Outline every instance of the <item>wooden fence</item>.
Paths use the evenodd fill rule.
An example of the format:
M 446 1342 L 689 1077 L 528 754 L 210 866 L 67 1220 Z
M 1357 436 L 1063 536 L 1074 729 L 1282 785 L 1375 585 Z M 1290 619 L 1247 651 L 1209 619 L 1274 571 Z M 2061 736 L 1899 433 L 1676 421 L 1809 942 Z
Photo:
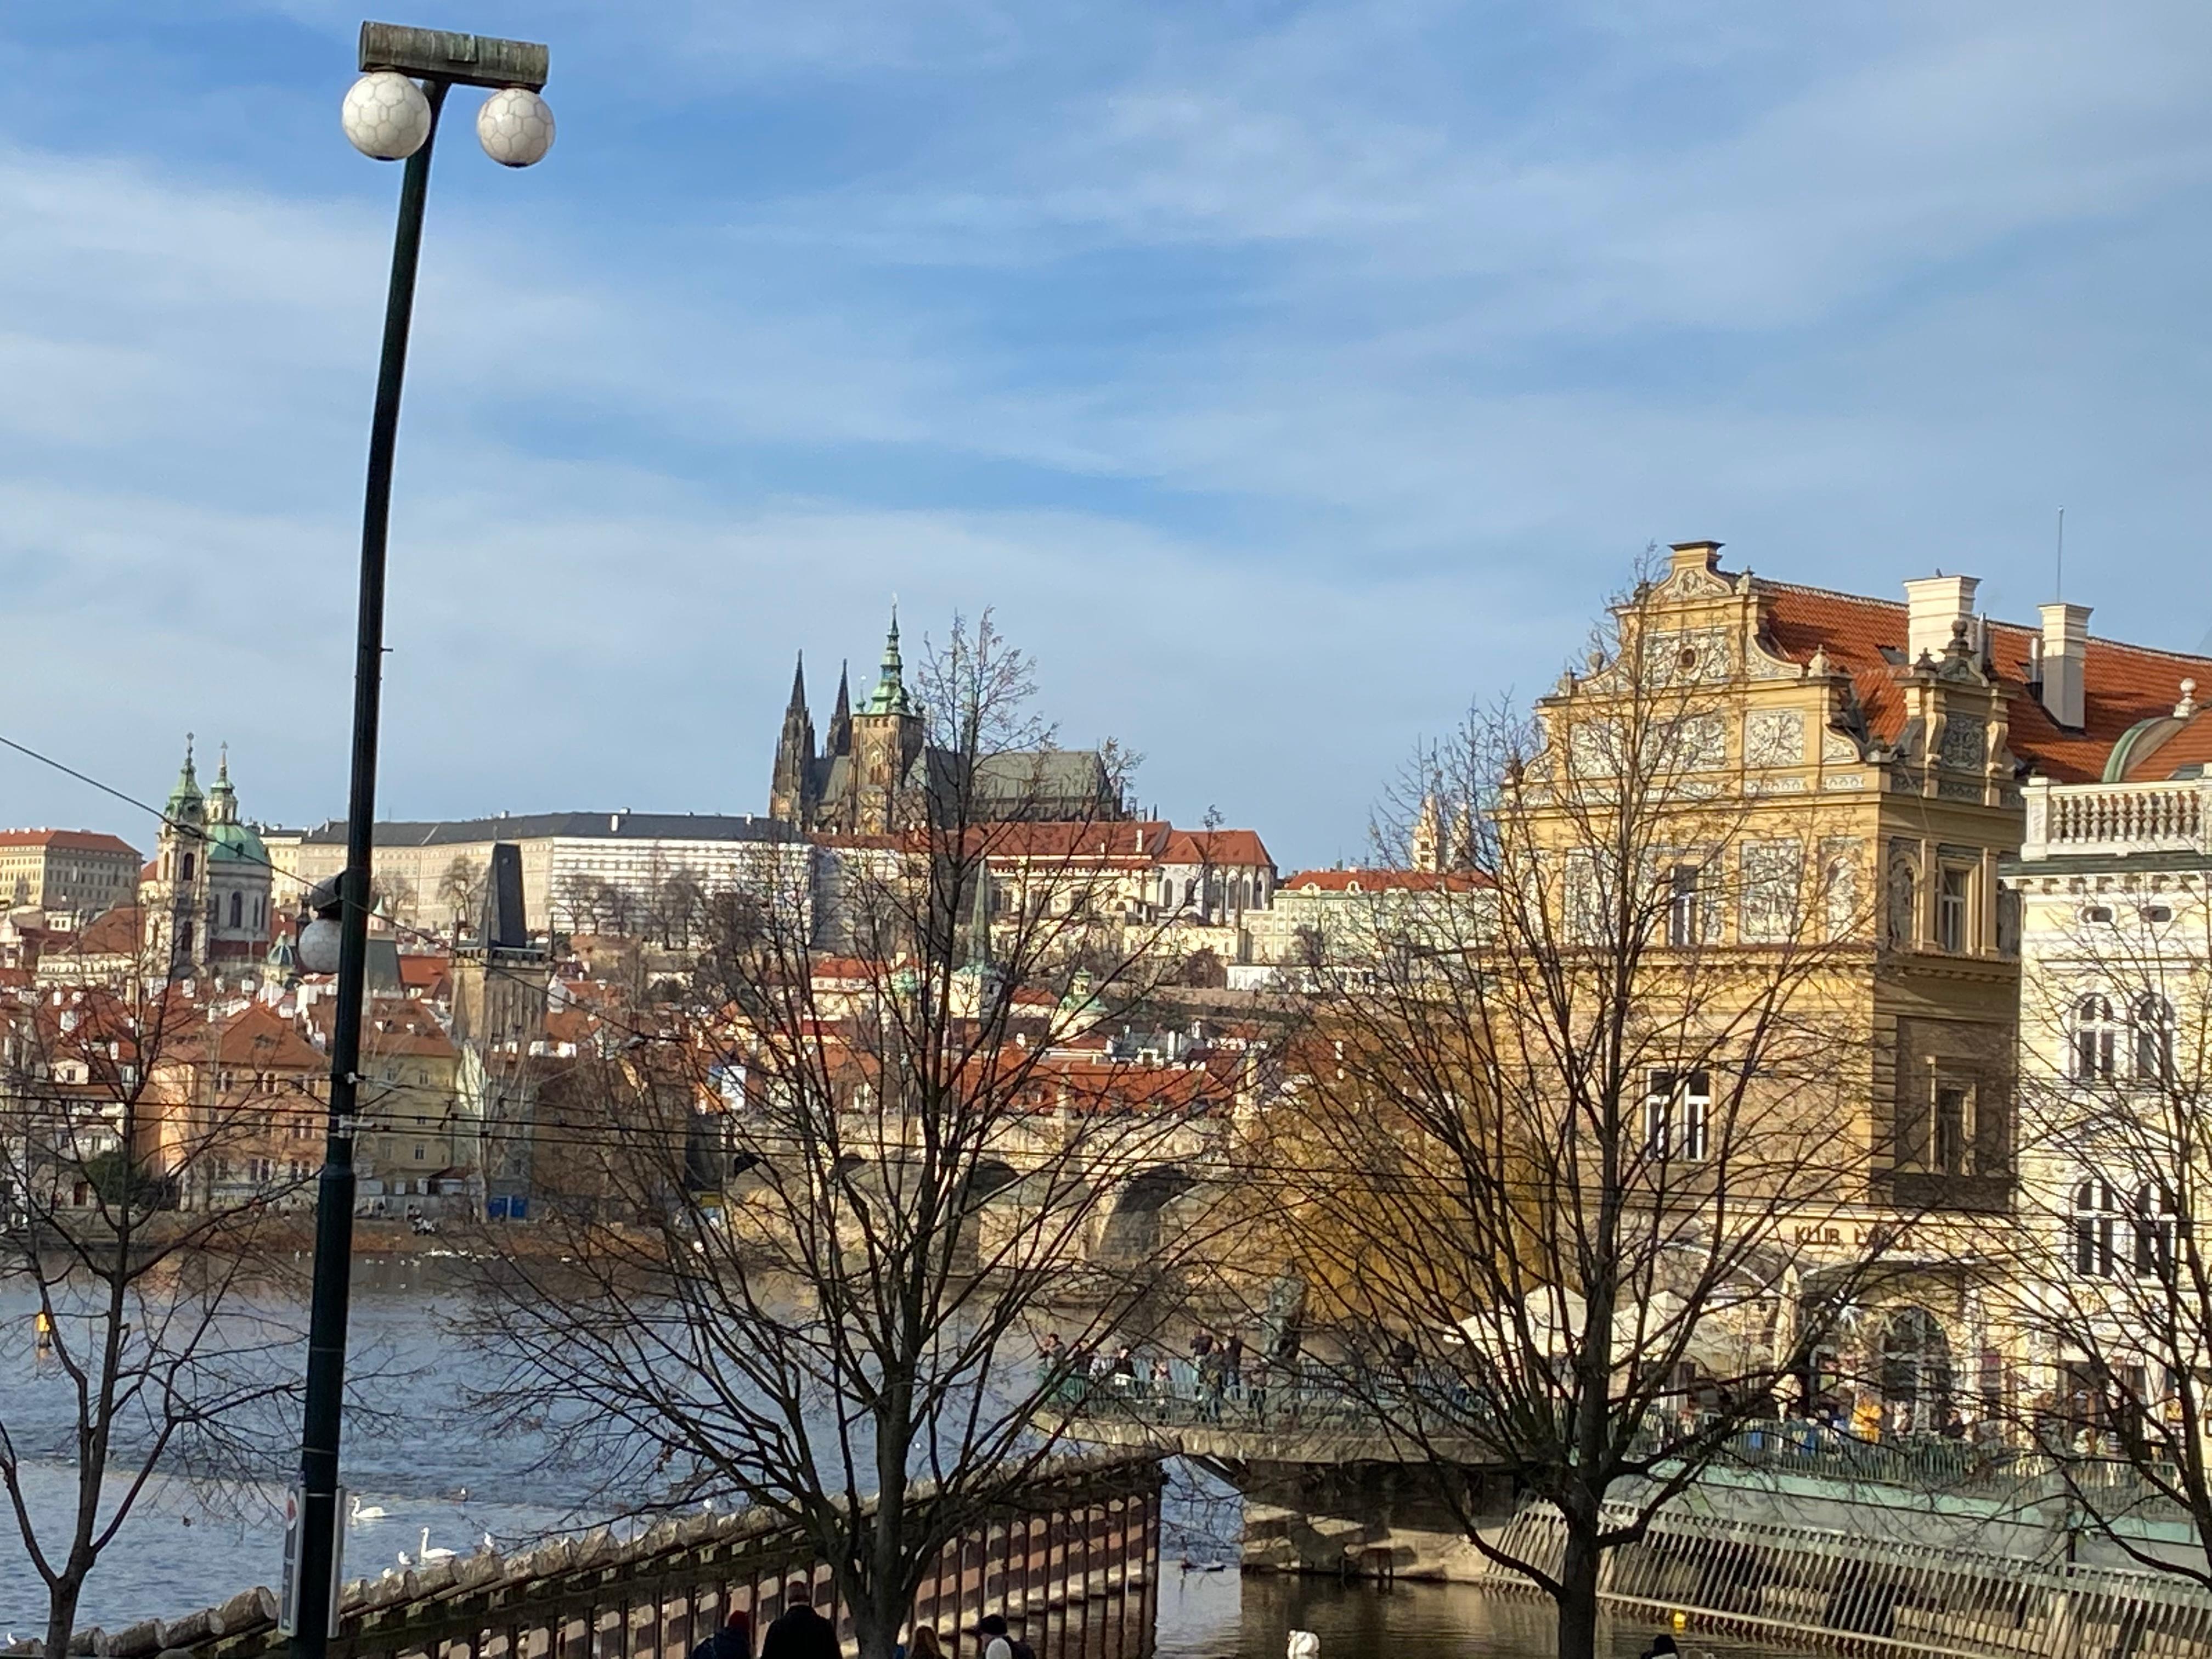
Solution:
M 1663 1512 L 1643 1540 L 1607 1553 L 1601 1595 L 1616 1609 L 1664 1618 L 1680 1611 L 1698 1626 L 1851 1653 L 1955 1656 L 1955 1659 L 2201 1659 L 2212 1651 L 2212 1594 L 2188 1582 L 2147 1571 L 2031 1561 L 1942 1546 L 1894 1542 L 1820 1528 Z M 1499 1540 L 1508 1553 L 1547 1571 L 1558 1570 L 1565 1534 L 1557 1510 L 1534 1504 L 1516 1516 Z M 1487 1582 L 1498 1589 L 1532 1589 L 1527 1580 L 1492 1562 Z
M 487 1552 L 345 1586 L 332 1659 L 682 1659 L 733 1609 L 753 1611 L 757 1635 L 795 1579 L 811 1583 L 817 1605 L 849 1639 L 852 1625 L 796 1527 L 779 1519 L 744 1513 L 666 1521 L 626 1541 L 605 1530 L 507 1555 Z M 1148 1659 L 1155 1622 L 1163 1476 L 1157 1455 L 1121 1454 L 1064 1460 L 1038 1479 L 1019 1503 L 946 1547 L 916 1601 L 916 1620 L 936 1626 L 951 1654 L 980 1659 L 982 1640 L 966 1632 L 985 1613 L 1001 1612 L 1044 1659 Z M 275 1594 L 259 1587 L 177 1621 L 148 1620 L 118 1632 L 79 1632 L 70 1652 L 121 1659 L 258 1659 L 283 1652 Z

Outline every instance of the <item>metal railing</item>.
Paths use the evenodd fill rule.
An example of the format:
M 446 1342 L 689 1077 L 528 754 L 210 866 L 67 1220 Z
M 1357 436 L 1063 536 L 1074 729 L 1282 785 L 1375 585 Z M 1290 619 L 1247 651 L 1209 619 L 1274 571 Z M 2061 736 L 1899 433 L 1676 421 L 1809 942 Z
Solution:
M 2201 1659 L 2212 1640 L 2212 1594 L 2192 1584 L 2146 1572 L 2065 1565 L 2045 1566 L 2008 1557 L 1922 1543 L 1902 1543 L 1838 1531 L 1680 1514 L 1662 1514 L 1642 1540 L 1607 1552 L 1601 1583 L 1601 1598 L 1618 1608 L 1689 1616 L 1702 1626 L 1851 1652 L 1918 1652 L 1991 1659 Z M 1533 1504 L 1518 1513 L 1497 1541 L 1507 1555 L 1556 1572 L 1564 1553 L 1565 1529 L 1556 1510 Z M 1491 1561 L 1485 1581 L 1498 1589 L 1534 1589 L 1528 1580 Z

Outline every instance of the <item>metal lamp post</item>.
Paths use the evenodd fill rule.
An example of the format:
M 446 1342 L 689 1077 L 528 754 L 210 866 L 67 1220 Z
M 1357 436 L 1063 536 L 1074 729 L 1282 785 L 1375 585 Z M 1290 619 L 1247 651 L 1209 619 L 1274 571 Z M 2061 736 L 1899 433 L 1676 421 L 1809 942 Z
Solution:
M 356 1181 L 354 1155 L 380 710 L 386 546 L 393 457 L 431 156 L 441 109 L 454 84 L 493 88 L 477 120 L 480 142 L 492 159 L 516 167 L 539 161 L 553 142 L 553 118 L 538 94 L 547 78 L 548 51 L 543 45 L 365 22 L 360 33 L 360 79 L 345 97 L 342 124 L 354 146 L 374 158 L 404 161 L 368 458 L 361 556 L 356 663 L 346 864 L 334 893 L 322 896 L 322 916 L 302 932 L 302 965 L 337 971 L 326 1151 L 318 1184 L 316 1237 L 299 1491 L 293 1505 L 286 1565 L 284 1610 L 292 1659 L 322 1659 L 335 1622 L 340 1516 L 338 1473 Z

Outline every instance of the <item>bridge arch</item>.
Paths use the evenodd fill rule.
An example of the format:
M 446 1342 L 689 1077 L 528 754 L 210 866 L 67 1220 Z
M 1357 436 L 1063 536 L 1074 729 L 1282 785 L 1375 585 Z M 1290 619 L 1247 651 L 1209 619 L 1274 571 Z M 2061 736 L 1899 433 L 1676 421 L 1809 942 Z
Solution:
M 1177 1164 L 1160 1164 L 1139 1170 L 1121 1182 L 1108 1206 L 1094 1254 L 1103 1262 L 1137 1262 L 1156 1255 L 1175 1234 L 1174 1206 L 1198 1185 L 1197 1178 Z

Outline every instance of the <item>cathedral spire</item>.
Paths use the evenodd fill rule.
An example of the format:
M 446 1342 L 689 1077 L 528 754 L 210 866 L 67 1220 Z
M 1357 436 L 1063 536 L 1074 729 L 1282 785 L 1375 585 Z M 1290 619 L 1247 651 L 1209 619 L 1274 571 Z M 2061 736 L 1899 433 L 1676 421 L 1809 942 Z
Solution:
M 795 668 L 792 691 L 778 741 L 770 791 L 770 815 L 779 820 L 804 828 L 811 810 L 815 755 L 814 732 L 806 703 L 802 653 Z
M 902 682 L 902 665 L 896 599 L 894 599 L 884 653 L 879 667 L 879 678 L 867 706 L 869 714 L 911 714 L 911 704 Z
M 841 660 L 840 678 L 827 733 L 825 752 L 829 757 L 848 756 L 851 750 L 851 703 L 848 663 Z

